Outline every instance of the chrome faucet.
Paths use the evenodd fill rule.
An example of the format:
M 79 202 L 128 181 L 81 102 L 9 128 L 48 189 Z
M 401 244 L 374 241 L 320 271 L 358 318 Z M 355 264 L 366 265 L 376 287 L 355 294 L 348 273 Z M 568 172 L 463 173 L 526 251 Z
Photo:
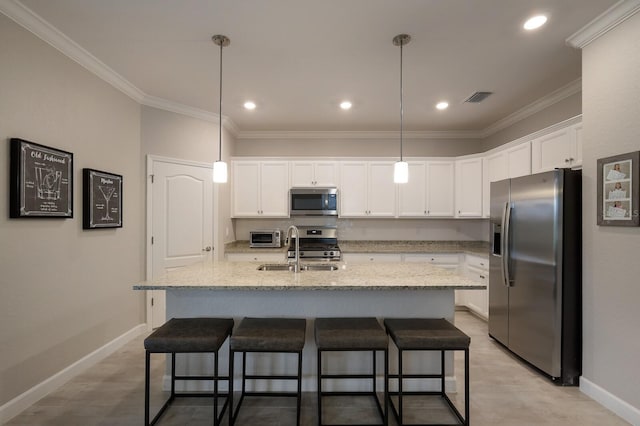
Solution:
M 295 256 L 293 266 L 294 264 L 294 272 L 300 272 L 300 256 L 299 245 L 300 241 L 299 230 L 295 225 L 292 225 L 288 228 L 286 237 L 288 242 L 290 243 L 290 238 L 292 238 L 291 231 L 294 230 L 296 239 L 295 244 Z M 288 262 L 291 263 L 291 261 Z

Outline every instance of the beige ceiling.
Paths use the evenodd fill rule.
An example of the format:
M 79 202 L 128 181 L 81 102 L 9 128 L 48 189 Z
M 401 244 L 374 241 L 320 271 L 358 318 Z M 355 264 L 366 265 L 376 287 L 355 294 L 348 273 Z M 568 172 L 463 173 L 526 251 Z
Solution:
M 412 42 L 404 48 L 404 109 L 406 131 L 451 131 L 482 130 L 544 96 L 581 78 L 581 52 L 565 44 L 566 39 L 614 4 L 614 0 L 192 0 L 20 0 L 23 4 L 149 97 L 214 113 L 218 111 L 219 48 L 210 41 L 213 34 L 226 34 L 232 42 L 224 51 L 223 113 L 242 131 L 391 131 L 399 129 L 399 93 L 400 49 L 392 44 L 392 38 L 399 33 L 411 34 Z M 549 15 L 547 26 L 528 33 L 521 28 L 525 19 L 538 12 Z M 461 102 L 475 91 L 491 91 L 495 94 L 479 105 Z M 337 107 L 342 99 L 350 99 L 355 106 L 346 113 Z M 250 113 L 242 108 L 243 101 L 253 99 L 259 107 Z M 439 100 L 449 100 L 450 108 L 442 113 L 433 107 Z

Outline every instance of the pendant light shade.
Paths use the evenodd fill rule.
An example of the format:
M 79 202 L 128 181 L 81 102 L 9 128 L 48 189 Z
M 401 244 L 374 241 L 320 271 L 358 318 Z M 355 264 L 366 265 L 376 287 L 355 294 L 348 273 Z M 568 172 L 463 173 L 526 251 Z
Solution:
M 399 161 L 394 164 L 394 183 L 408 183 L 409 174 L 408 163 L 405 161 Z
M 212 38 L 213 43 L 220 47 L 220 61 L 219 84 L 219 135 L 218 160 L 213 163 L 213 182 L 218 183 L 226 183 L 228 174 L 227 169 L 227 163 L 222 160 L 222 81 L 222 49 L 230 44 L 230 39 L 223 35 L 214 35 Z
M 400 161 L 396 162 L 394 166 L 394 183 L 407 183 L 409 178 L 408 162 L 403 161 L 403 46 L 409 43 L 411 37 L 406 34 L 401 34 L 393 37 L 393 44 L 400 47 Z

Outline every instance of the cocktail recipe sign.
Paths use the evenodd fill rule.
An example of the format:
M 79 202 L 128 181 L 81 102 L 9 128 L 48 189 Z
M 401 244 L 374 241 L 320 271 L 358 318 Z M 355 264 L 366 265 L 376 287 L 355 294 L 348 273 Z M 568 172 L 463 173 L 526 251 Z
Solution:
M 10 218 L 42 217 L 63 218 L 73 218 L 73 157 L 72 153 L 16 138 L 10 139 L 11 147 L 10 182 Z

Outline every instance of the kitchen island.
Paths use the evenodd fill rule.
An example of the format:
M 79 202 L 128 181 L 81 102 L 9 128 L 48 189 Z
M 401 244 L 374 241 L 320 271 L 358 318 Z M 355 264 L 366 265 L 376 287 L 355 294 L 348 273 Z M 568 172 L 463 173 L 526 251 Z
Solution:
M 343 317 L 368 316 L 381 318 L 390 317 L 425 317 L 454 319 L 454 289 L 485 289 L 485 286 L 453 272 L 428 264 L 404 263 L 389 263 L 379 264 L 331 262 L 339 268 L 334 271 L 304 271 L 296 273 L 288 271 L 259 271 L 260 262 L 204 262 L 168 272 L 161 278 L 133 285 L 134 290 L 166 290 L 166 318 L 200 316 L 233 317 L 237 325 L 242 317 L 298 317 L 307 319 L 307 333 L 303 359 L 303 391 L 314 391 L 316 387 L 315 372 L 316 355 L 313 332 L 313 319 L 319 317 Z M 290 354 L 257 354 L 252 361 L 248 360 L 247 367 L 261 373 L 261 365 L 268 365 L 272 368 L 284 368 Z M 331 365 L 343 365 L 351 371 L 364 368 L 370 363 L 362 354 L 337 353 L 326 360 Z M 189 373 L 211 371 L 210 358 L 190 354 Z M 406 365 L 419 364 L 421 369 L 437 368 L 440 358 L 434 353 L 432 357 L 406 358 Z M 284 383 L 256 383 L 256 390 L 284 390 Z M 353 390 L 361 390 L 366 384 L 355 381 L 346 385 Z M 222 359 L 227 359 L 228 344 L 221 351 Z M 455 382 L 451 376 L 448 381 L 449 389 L 455 389 Z M 327 380 L 326 387 L 330 391 L 334 384 Z M 389 355 L 394 358 L 396 353 L 392 350 Z M 183 388 L 190 390 L 202 389 L 190 387 Z

